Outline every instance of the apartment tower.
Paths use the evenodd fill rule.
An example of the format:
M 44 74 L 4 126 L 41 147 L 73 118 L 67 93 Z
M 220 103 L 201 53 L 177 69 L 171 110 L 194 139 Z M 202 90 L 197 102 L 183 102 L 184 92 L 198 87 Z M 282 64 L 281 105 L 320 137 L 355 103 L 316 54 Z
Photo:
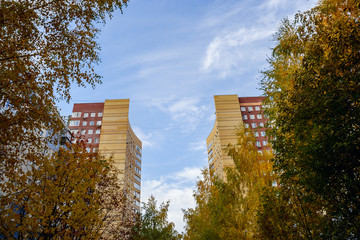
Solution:
M 237 142 L 236 128 L 241 125 L 251 129 L 254 133 L 256 144 L 258 151 L 270 150 L 271 149 L 268 145 L 267 138 L 265 135 L 265 122 L 268 120 L 263 116 L 262 105 L 263 97 L 239 97 L 236 95 L 219 95 L 214 97 L 216 114 L 216 118 L 214 126 L 211 132 L 207 138 L 208 162 L 210 171 L 222 178 L 226 178 L 224 170 L 227 167 L 233 167 L 234 163 L 231 157 L 227 153 L 226 149 L 229 144 L 236 144 Z
M 89 153 L 100 151 L 100 153 L 106 157 L 112 156 L 115 165 L 120 171 L 119 179 L 127 193 L 127 196 L 132 196 L 127 199 L 133 199 L 132 203 L 135 209 L 140 210 L 141 178 L 142 143 L 132 130 L 129 121 L 129 99 L 123 99 L 119 100 L 106 100 L 102 103 L 78 103 L 74 104 L 71 120 L 69 124 L 70 131 L 74 137 L 72 142 L 80 141 L 84 142 L 86 149 Z

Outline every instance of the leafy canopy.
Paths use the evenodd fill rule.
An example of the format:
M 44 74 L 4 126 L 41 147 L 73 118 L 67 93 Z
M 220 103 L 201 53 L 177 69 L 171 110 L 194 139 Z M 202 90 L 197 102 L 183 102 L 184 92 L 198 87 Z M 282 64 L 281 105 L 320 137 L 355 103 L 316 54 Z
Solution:
M 50 129 L 53 133 L 49 140 L 64 127 L 55 106 L 56 101 L 63 99 L 69 102 L 71 84 L 82 86 L 88 84 L 94 88 L 96 83 L 101 83 L 100 78 L 94 71 L 94 65 L 100 61 L 99 56 L 100 47 L 96 41 L 100 24 L 104 24 L 107 16 L 111 17 L 114 10 L 122 9 L 127 0 L 32 0 L 2 0 L 0 4 L 0 153 L 0 180 L 4 180 L 3 176 L 11 179 L 11 172 L 15 165 L 21 164 L 27 153 L 22 150 L 32 148 L 34 154 L 41 151 L 37 147 L 42 145 L 43 139 L 38 136 L 41 129 Z M 24 158 L 19 158 L 20 152 Z
M 186 222 L 186 228 L 185 239 L 258 239 L 258 220 L 257 215 L 260 205 L 263 188 L 270 185 L 275 178 L 272 174 L 272 164 L 270 160 L 272 156 L 270 152 L 259 153 L 255 145 L 255 139 L 250 129 L 240 126 L 237 131 L 238 140 L 237 144 L 229 146 L 227 150 L 234 161 L 235 167 L 226 169 L 227 175 L 226 182 L 214 175 L 207 169 L 202 171 L 202 179 L 197 182 L 197 188 L 194 193 L 196 205 L 194 209 L 190 209 L 184 210 L 184 219 Z
M 174 240 L 181 239 L 181 235 L 174 229 L 175 225 L 167 220 L 167 214 L 169 206 L 169 201 L 165 203 L 160 204 L 159 208 L 157 208 L 157 202 L 153 196 L 151 195 L 147 203 L 143 203 L 142 209 L 142 213 L 138 216 L 138 220 L 136 224 L 133 229 L 133 240 Z
M 41 164 L 36 166 L 30 163 L 26 165 L 27 171 L 12 181 L 3 182 L 0 184 L 2 191 L 0 198 L 0 238 L 12 239 L 15 235 L 18 239 L 97 239 L 101 238 L 108 239 L 124 239 L 130 232 L 134 217 L 132 211 L 126 208 L 126 201 L 117 177 L 118 172 L 110 160 L 105 160 L 97 154 L 88 154 L 83 147 L 73 146 L 72 150 L 60 149 L 58 153 L 51 156 L 46 155 L 41 160 Z
M 325 232 L 316 233 L 319 226 L 313 228 L 309 238 L 323 236 L 331 238 L 344 239 L 355 236 L 360 236 L 360 180 L 360 128 L 359 124 L 360 110 L 360 2 L 355 0 L 324 0 L 311 10 L 296 15 L 293 21 L 285 19 L 282 23 L 276 35 L 277 44 L 269 61 L 270 68 L 264 72 L 264 79 L 261 84 L 267 98 L 268 114 L 273 126 L 270 134 L 273 139 L 273 147 L 276 151 L 274 165 L 280 175 L 282 186 L 293 189 L 295 195 L 302 195 L 302 201 L 320 204 Z

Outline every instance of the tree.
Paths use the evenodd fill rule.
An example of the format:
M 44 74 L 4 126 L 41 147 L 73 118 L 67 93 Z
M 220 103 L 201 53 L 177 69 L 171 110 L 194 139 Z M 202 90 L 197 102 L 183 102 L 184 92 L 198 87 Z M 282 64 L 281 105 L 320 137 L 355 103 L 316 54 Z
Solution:
M 18 181 L 0 183 L 3 191 L 0 197 L 0 238 L 33 239 L 127 239 L 130 234 L 134 216 L 133 212 L 128 210 L 125 197 L 121 190 L 117 177 L 118 172 L 109 160 L 105 160 L 97 154 L 89 155 L 82 147 L 74 146 L 72 150 L 60 149 L 59 153 L 44 158 L 41 165 L 28 165 L 24 175 L 19 175 Z M 20 178 L 26 178 L 26 186 L 24 181 Z
M 268 113 L 273 129 L 269 132 L 273 140 L 273 147 L 277 153 L 274 160 L 275 168 L 280 176 L 282 188 L 292 189 L 294 195 L 301 196 L 302 201 L 316 205 L 321 213 L 322 232 L 318 233 L 319 224 L 308 232 L 312 233 L 307 239 L 319 238 L 344 239 L 360 236 L 360 157 L 360 127 L 359 123 L 360 115 L 360 25 L 359 21 L 360 13 L 360 2 L 355 0 L 324 0 L 311 10 L 296 15 L 294 21 L 284 20 L 276 35 L 277 44 L 269 61 L 269 70 L 265 71 L 262 87 L 267 97 Z
M 320 201 L 312 199 L 302 191 L 289 186 L 282 185 L 280 188 L 267 187 L 263 191 L 260 204 L 257 215 L 259 230 L 257 235 L 258 239 L 327 239 L 332 230 L 324 225 L 324 221 L 330 222 L 332 220 L 323 216 L 324 210 L 322 207 Z
M 174 223 L 170 222 L 170 224 L 167 219 L 167 214 L 169 206 L 169 201 L 165 203 L 161 203 L 158 210 L 156 204 L 157 203 L 154 197 L 150 196 L 147 203 L 144 203 L 142 207 L 143 212 L 138 216 L 138 220 L 136 224 L 133 229 L 133 240 L 172 240 L 181 239 L 181 235 L 174 229 Z
M 203 240 L 220 239 L 219 232 L 219 226 L 213 216 L 214 216 L 213 212 L 215 209 L 211 208 L 210 202 L 213 202 L 217 200 L 218 190 L 214 184 L 214 178 L 210 174 L 209 170 L 206 168 L 202 170 L 202 179 L 198 180 L 196 188 L 193 195 L 195 200 L 196 205 L 195 208 L 183 209 L 185 223 L 186 221 L 184 239 L 200 240 L 203 239 Z
M 238 142 L 234 145 L 229 145 L 228 150 L 229 154 L 234 160 L 235 167 L 227 169 L 227 181 L 223 185 L 223 191 L 227 196 L 228 206 L 226 207 L 232 214 L 223 219 L 225 223 L 222 233 L 222 239 L 258 239 L 258 233 L 259 227 L 257 223 L 257 216 L 260 205 L 261 196 L 264 188 L 271 186 L 276 177 L 272 173 L 272 164 L 271 162 L 272 154 L 270 150 L 265 150 L 260 153 L 255 145 L 255 137 L 250 129 L 240 126 L 237 130 Z
M 71 84 L 82 86 L 88 85 L 95 87 L 95 83 L 101 83 L 100 78 L 94 71 L 94 65 L 99 62 L 99 46 L 96 40 L 99 30 L 99 25 L 104 24 L 107 16 L 111 16 L 112 12 L 117 9 L 122 9 L 127 0 L 85 0 L 81 1 L 49 0 L 5 0 L 0 3 L 0 155 L 0 181 L 11 178 L 15 168 L 21 166 L 24 160 L 28 161 L 34 154 L 42 152 L 43 140 L 38 134 L 43 128 L 52 130 L 53 134 L 46 141 L 54 141 L 53 137 L 64 127 L 55 106 L 56 101 L 63 99 L 69 102 Z
M 258 232 L 259 228 L 257 215 L 258 215 L 263 188 L 270 185 L 275 178 L 272 174 L 272 164 L 270 160 L 272 156 L 270 152 L 259 153 L 255 145 L 255 139 L 250 129 L 240 126 L 237 131 L 238 141 L 236 145 L 229 145 L 228 152 L 234 161 L 235 167 L 226 169 L 227 176 L 225 182 L 215 176 L 211 176 L 207 169 L 203 171 L 203 180 L 199 180 L 197 184 L 197 189 L 194 193 L 196 204 L 196 208 L 185 210 L 184 218 L 187 222 L 185 239 L 258 239 Z

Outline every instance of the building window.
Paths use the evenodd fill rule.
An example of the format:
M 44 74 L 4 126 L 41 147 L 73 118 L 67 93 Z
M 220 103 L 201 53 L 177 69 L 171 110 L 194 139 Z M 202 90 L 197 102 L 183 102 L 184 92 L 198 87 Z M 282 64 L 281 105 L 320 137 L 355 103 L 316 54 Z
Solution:
M 244 124 L 245 128 L 249 128 L 249 124 L 247 123 Z
M 141 152 L 141 148 L 136 145 L 136 149 L 140 154 Z
M 250 115 L 250 119 L 255 119 L 255 115 Z
M 94 124 L 94 121 L 90 121 L 89 124 L 91 126 L 95 125 Z
M 139 201 L 135 199 L 134 201 L 134 205 L 138 206 L 139 208 L 140 206 L 140 202 Z
M 257 119 L 262 119 L 262 115 L 261 114 L 257 114 Z
M 137 160 L 135 158 L 135 163 L 140 167 L 141 167 L 141 163 Z
M 259 127 L 263 127 L 262 128 L 264 127 L 264 123 L 260 122 L 262 123 L 259 123 Z
M 252 128 L 256 128 L 257 126 L 257 124 L 255 123 L 251 123 Z
M 91 117 L 95 117 L 96 115 L 96 113 L 91 113 Z
M 88 138 L 87 141 L 88 143 L 92 143 L 92 138 Z
M 209 159 L 209 164 L 211 164 L 212 163 L 214 159 L 213 156 Z
M 210 149 L 212 147 L 213 141 L 211 141 L 208 145 L 208 149 Z
M 253 107 L 248 107 L 248 111 L 250 112 L 253 111 Z
M 100 134 L 101 129 L 100 131 L 100 129 L 96 129 L 96 133 L 95 131 L 96 134 Z
M 256 145 L 257 147 L 261 147 L 261 145 L 260 141 L 256 141 Z
M 141 160 L 141 155 L 139 153 L 135 152 L 136 157 Z
M 248 118 L 248 116 L 247 115 L 243 115 L 243 120 L 247 120 Z
M 97 126 L 101 126 L 102 121 L 97 121 Z
M 73 135 L 77 134 L 79 130 L 70 130 L 70 131 Z
M 265 131 L 261 131 L 260 133 L 262 137 L 265 137 Z
M 72 115 L 73 118 L 77 118 L 81 117 L 81 112 L 73 112 Z
M 214 168 L 214 163 L 210 165 L 210 170 L 213 170 Z
M 241 111 L 246 111 L 246 108 L 245 107 L 241 107 Z
M 138 183 L 134 182 L 134 187 L 138 190 L 140 190 L 140 185 Z
M 82 124 L 84 126 L 88 125 L 87 124 L 87 121 L 83 121 Z
M 98 117 L 102 117 L 103 115 L 102 111 L 101 113 L 100 111 L 98 114 Z
M 85 135 L 86 134 L 86 130 L 82 130 L 81 133 L 81 135 Z
M 211 148 L 210 151 L 208 153 L 209 157 L 213 152 L 213 150 Z
M 88 134 L 93 134 L 93 130 L 91 129 L 89 129 L 88 132 Z
M 78 120 L 73 120 L 75 121 L 70 121 L 69 127 L 70 126 L 79 126 L 80 125 L 80 121 Z
M 255 106 L 255 110 L 258 111 L 260 111 L 260 106 Z
M 134 197 L 139 198 L 140 198 L 140 194 L 136 191 L 134 191 Z M 135 176 L 136 176 L 136 175 L 135 174 Z
M 267 141 L 264 140 L 263 142 L 263 146 L 267 146 Z
M 94 141 L 95 143 L 99 143 L 99 138 L 95 138 Z
M 258 132 L 254 132 L 254 136 L 257 137 L 259 137 L 259 133 Z
M 88 117 L 88 113 L 84 113 L 84 118 L 87 118 Z
M 141 181 L 140 177 L 135 174 L 134 176 L 135 180 L 137 180 L 138 182 L 142 182 Z
M 139 174 L 141 174 L 141 170 L 139 168 L 135 167 L 135 171 Z

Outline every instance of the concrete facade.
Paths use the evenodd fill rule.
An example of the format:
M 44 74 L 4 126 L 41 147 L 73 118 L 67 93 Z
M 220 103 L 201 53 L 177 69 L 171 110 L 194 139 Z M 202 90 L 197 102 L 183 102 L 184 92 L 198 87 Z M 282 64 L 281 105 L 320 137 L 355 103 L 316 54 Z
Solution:
M 107 100 L 103 103 L 84 103 L 74 104 L 72 117 L 70 122 L 69 127 L 74 137 L 73 142 L 83 141 L 88 152 L 93 153 L 98 151 L 105 157 L 111 157 L 115 165 L 120 172 L 119 176 L 119 180 L 123 186 L 122 190 L 126 191 L 129 200 L 135 209 L 140 210 L 141 180 L 142 143 L 132 130 L 129 120 L 129 99 L 118 99 L 116 100 Z
M 227 153 L 226 147 L 230 144 L 236 144 L 238 138 L 236 134 L 236 128 L 242 125 L 252 130 L 255 136 L 257 151 L 263 151 L 272 149 L 268 145 L 266 136 L 265 135 L 265 124 L 267 120 L 263 115 L 262 106 L 263 97 L 239 97 L 236 95 L 219 95 L 214 97 L 216 118 L 213 129 L 207 138 L 207 145 L 209 169 L 213 173 L 224 179 L 226 177 L 224 170 L 227 167 L 233 167 L 234 163 L 231 157 Z

